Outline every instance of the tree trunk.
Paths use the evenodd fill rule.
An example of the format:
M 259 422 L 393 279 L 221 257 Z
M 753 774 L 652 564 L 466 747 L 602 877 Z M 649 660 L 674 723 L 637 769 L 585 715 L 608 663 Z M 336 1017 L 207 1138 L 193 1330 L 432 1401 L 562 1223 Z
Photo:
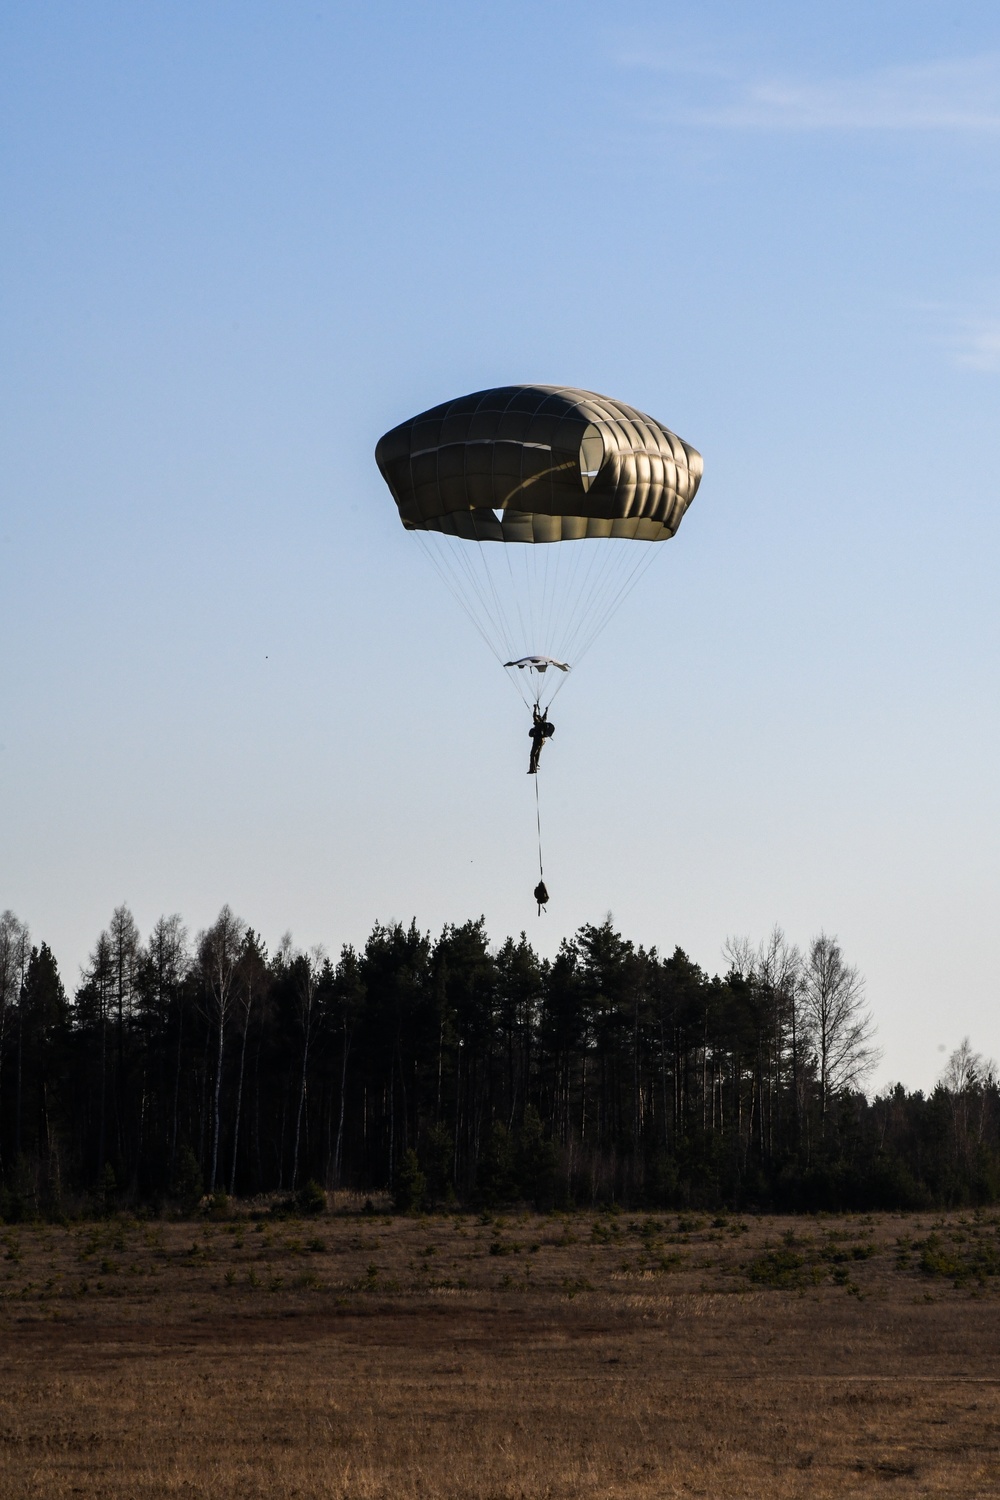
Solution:
M 344 1129 L 347 1066 L 349 1047 L 347 1028 L 345 1023 L 344 1031 L 338 1125 L 334 1158 L 334 1185 L 339 1187 L 341 1183 L 343 1135 Z
M 302 1067 L 299 1096 L 296 1116 L 291 1183 L 291 1188 L 294 1192 L 297 1182 L 302 1117 L 306 1095 L 308 1055 L 309 1051 L 309 1029 L 308 1022 L 304 1040 Z
M 213 1120 L 211 1162 L 208 1189 L 209 1196 L 215 1193 L 221 1121 L 221 1113 L 220 1109 L 225 1027 L 224 1011 L 220 1005 L 218 1027 L 218 1041 L 214 1088 L 213 1093 Z
M 245 1061 L 250 1015 L 248 1005 L 246 1015 L 241 1048 L 236 1102 L 234 1120 L 234 1131 L 229 1191 L 231 1197 L 235 1194 L 235 1186 L 243 1088 L 245 1068 Z
M 175 1072 L 172 1105 L 172 1117 L 170 1163 L 170 1177 L 173 1178 L 176 1164 L 179 1122 L 179 1096 L 182 1060 L 183 1022 L 183 1004 L 178 996 L 178 1033 Z

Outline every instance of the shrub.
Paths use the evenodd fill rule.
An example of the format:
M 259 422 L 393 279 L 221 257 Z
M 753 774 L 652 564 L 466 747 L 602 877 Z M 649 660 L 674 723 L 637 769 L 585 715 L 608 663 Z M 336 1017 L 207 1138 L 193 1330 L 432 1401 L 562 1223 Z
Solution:
M 203 1191 L 203 1178 L 198 1160 L 190 1146 L 186 1145 L 180 1151 L 172 1184 L 172 1196 L 177 1199 L 183 1208 L 189 1211 L 195 1207 L 201 1199 Z
M 452 1182 L 453 1158 L 453 1140 L 451 1132 L 442 1123 L 429 1128 L 426 1133 L 420 1158 L 421 1166 L 426 1178 L 426 1198 L 431 1207 L 443 1203 L 454 1202 L 454 1190 Z
M 517 1183 L 515 1173 L 514 1146 L 507 1128 L 501 1121 L 494 1121 L 489 1132 L 477 1171 L 476 1194 L 480 1202 L 488 1209 L 513 1200 L 517 1195 Z
M 325 1191 L 315 1179 L 309 1179 L 299 1191 L 296 1196 L 297 1207 L 304 1215 L 317 1215 L 325 1212 L 327 1204 Z
M 748 1278 L 756 1284 L 774 1288 L 796 1287 L 802 1283 L 806 1260 L 804 1256 L 788 1249 L 764 1253 L 747 1264 L 745 1268 Z
M 555 1200 L 557 1163 L 555 1149 L 551 1140 L 547 1138 L 541 1117 L 533 1106 L 527 1106 L 519 1134 L 517 1156 L 517 1174 L 522 1194 L 531 1201 L 539 1212 L 550 1211 Z
M 420 1167 L 416 1152 L 410 1148 L 403 1154 L 396 1176 L 394 1187 L 394 1207 L 398 1213 L 410 1213 L 419 1209 L 423 1204 L 426 1194 L 426 1178 Z

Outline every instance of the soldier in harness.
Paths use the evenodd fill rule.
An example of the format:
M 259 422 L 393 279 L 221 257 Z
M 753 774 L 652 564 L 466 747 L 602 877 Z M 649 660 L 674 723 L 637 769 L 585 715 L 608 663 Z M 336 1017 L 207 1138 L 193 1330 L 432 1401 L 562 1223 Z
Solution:
M 545 741 L 554 734 L 554 725 L 547 719 L 545 711 L 541 710 L 536 702 L 533 708 L 533 720 L 532 727 L 528 732 L 532 742 L 528 770 L 528 774 L 533 775 L 537 774 L 541 752 Z

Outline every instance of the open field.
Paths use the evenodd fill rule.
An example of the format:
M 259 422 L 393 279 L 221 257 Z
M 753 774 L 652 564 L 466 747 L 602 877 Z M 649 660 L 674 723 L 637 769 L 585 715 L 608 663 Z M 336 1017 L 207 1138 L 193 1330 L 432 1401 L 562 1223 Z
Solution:
M 0 1227 L 0 1496 L 138 1497 L 470 1497 L 481 1500 L 622 1496 L 994 1496 L 1000 1492 L 1000 1219 L 987 1215 L 717 1219 L 624 1213 L 409 1219 L 349 1214 L 283 1221 L 109 1222 L 63 1227 Z

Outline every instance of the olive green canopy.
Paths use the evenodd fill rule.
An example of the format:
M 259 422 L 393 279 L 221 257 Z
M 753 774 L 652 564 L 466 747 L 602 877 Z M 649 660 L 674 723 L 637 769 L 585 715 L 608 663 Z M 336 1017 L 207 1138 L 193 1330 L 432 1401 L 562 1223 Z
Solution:
M 700 454 L 657 421 L 623 402 L 574 388 L 528 385 L 503 387 L 468 395 L 432 408 L 389 431 L 377 444 L 376 461 L 408 529 L 440 532 L 469 540 L 532 543 L 611 537 L 656 542 L 672 537 L 696 492 L 704 468 Z

